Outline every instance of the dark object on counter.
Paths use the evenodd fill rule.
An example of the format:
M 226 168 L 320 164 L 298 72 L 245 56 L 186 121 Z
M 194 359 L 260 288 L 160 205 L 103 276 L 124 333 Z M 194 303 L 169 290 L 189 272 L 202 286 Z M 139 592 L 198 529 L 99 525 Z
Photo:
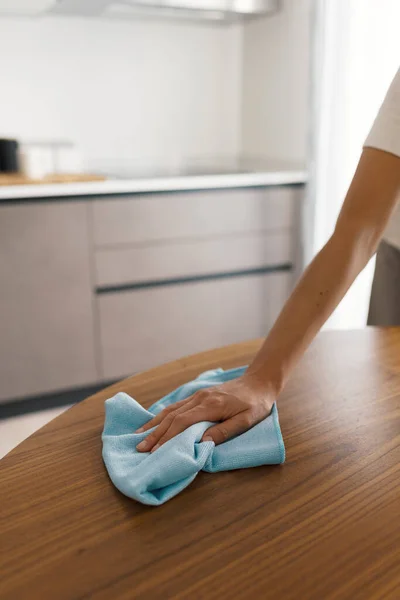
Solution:
M 0 138 L 0 172 L 7 173 L 14 173 L 19 171 L 19 146 L 17 141 L 12 139 L 8 139 Z

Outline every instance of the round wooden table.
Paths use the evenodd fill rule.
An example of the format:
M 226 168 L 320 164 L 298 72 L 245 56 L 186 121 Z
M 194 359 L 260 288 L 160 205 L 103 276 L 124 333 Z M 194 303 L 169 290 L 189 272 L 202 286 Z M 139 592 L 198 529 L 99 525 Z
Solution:
M 101 437 L 104 400 L 122 389 L 146 405 L 205 370 L 219 366 L 227 368 L 248 363 L 260 345 L 258 340 L 189 357 L 128 379 L 78 404 L 26 440 L 0 462 L 0 596 L 1 600 L 144 599 L 289 599 L 302 600 L 353 599 L 400 599 L 400 329 L 372 330 L 323 333 L 308 352 L 279 401 L 280 419 L 287 452 L 286 465 L 214 474 L 201 473 L 190 487 L 162 507 L 146 507 L 121 495 L 110 483 L 101 458 Z

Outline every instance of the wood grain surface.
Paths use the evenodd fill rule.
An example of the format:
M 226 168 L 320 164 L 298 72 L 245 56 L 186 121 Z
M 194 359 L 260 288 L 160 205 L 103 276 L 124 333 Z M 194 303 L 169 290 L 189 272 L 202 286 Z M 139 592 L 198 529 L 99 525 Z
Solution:
M 159 508 L 145 507 L 121 495 L 109 482 L 101 457 L 101 438 L 104 400 L 122 389 L 147 405 L 204 370 L 219 366 L 226 368 L 248 363 L 260 344 L 256 341 L 216 350 L 172 363 L 123 381 L 75 406 L 26 440 L 0 462 L 0 600 L 148 599 L 218 599 L 375 600 L 400 599 L 400 329 L 376 330 L 370 329 L 354 332 L 335 332 L 322 334 L 308 352 L 279 401 L 280 419 L 287 452 L 287 464 L 216 474 L 200 473 L 192 485 L 177 497 Z

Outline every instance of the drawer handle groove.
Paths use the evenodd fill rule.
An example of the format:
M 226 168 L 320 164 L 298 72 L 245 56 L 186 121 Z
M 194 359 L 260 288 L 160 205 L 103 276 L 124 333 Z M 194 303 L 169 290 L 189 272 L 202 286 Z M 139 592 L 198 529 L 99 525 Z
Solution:
M 97 295 L 111 294 L 123 292 L 178 285 L 186 285 L 191 283 L 212 281 L 225 279 L 269 274 L 279 272 L 290 272 L 293 268 L 292 263 L 284 263 L 272 266 L 270 265 L 257 268 L 242 270 L 215 273 L 193 276 L 189 276 L 139 282 L 135 282 L 109 286 L 100 286 L 95 289 Z

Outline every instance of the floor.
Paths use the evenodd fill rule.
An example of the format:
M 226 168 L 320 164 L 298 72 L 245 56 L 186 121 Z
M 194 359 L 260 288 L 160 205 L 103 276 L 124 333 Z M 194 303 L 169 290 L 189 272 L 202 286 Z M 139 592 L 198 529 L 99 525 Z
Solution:
M 18 416 L 0 420 L 0 459 L 4 456 L 17 445 L 37 430 L 56 417 L 69 408 L 67 405 L 66 407 L 56 408 Z

